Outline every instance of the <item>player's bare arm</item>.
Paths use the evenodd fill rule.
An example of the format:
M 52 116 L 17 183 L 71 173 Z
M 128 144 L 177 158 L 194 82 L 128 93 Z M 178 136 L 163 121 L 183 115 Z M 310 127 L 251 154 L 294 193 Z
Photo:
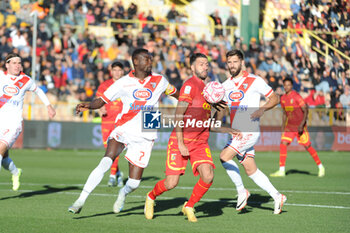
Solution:
M 178 123 L 176 126 L 176 135 L 180 152 L 182 156 L 189 156 L 189 152 L 188 149 L 184 143 L 183 132 L 182 128 L 181 128 Z M 184 113 L 185 113 L 189 105 L 190 104 L 184 101 L 179 101 L 176 108 L 175 115 L 175 122 L 182 122 L 184 117 Z
M 251 119 L 258 119 L 263 115 L 265 111 L 269 110 L 276 106 L 279 102 L 279 97 L 274 93 L 272 93 L 270 97 L 269 97 L 267 102 L 256 111 L 255 112 L 251 114 Z
M 103 98 L 97 98 L 92 101 L 93 102 L 87 103 L 81 103 L 76 106 L 76 114 L 80 113 L 81 112 L 85 111 L 89 109 L 98 109 L 105 105 L 106 103 L 101 99 Z
M 305 125 L 307 120 L 308 114 L 308 107 L 305 103 L 305 105 L 301 106 L 301 110 L 303 111 L 303 118 L 298 128 L 298 134 L 301 135 L 303 134 Z
M 211 104 L 217 111 L 224 110 L 227 106 L 227 102 L 226 102 L 223 100 L 221 100 L 221 101 L 217 103 Z
M 47 107 L 48 113 L 50 119 L 53 119 L 56 114 L 56 112 L 54 108 L 53 109 L 52 105 L 48 105 Z
M 285 110 L 283 108 L 282 122 L 282 132 L 284 132 L 287 121 L 287 115 Z

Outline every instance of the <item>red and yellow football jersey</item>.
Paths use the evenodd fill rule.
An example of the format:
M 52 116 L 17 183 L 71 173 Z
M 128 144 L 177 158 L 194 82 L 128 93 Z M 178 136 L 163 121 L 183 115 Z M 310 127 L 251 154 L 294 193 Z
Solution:
M 297 132 L 299 126 L 304 116 L 304 113 L 301 108 L 301 107 L 306 105 L 303 99 L 296 91 L 292 90 L 289 94 L 285 94 L 281 96 L 281 105 L 285 112 L 286 112 L 287 120 L 285 126 L 285 131 L 295 131 Z
M 203 90 L 205 86 L 204 82 L 196 76 L 193 76 L 184 83 L 180 91 L 179 101 L 184 101 L 190 103 L 184 115 L 183 122 L 184 120 L 183 135 L 185 144 L 188 144 L 192 142 L 207 142 L 209 135 L 209 128 L 204 125 L 201 125 L 201 122 L 205 122 L 210 118 L 211 114 L 211 107 L 206 101 L 203 96 Z M 175 128 L 172 133 L 171 137 L 176 137 Z
M 122 111 L 123 105 L 122 101 L 119 99 L 117 99 L 117 100 L 104 105 L 106 109 L 107 113 L 106 115 L 102 116 L 102 123 L 109 124 L 114 124 L 115 122 L 116 116 Z M 114 80 L 113 79 L 109 79 L 100 84 L 96 94 L 97 97 L 103 96 L 103 94 L 108 88 L 110 86 L 114 83 Z

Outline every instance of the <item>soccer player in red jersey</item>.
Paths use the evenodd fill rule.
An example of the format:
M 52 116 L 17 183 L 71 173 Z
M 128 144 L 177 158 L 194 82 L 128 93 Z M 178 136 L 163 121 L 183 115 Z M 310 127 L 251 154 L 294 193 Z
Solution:
M 204 98 L 202 92 L 205 85 L 204 80 L 207 78 L 209 66 L 207 57 L 204 54 L 196 53 L 191 56 L 190 61 L 193 76 L 184 83 L 180 91 L 179 101 L 175 113 L 175 120 L 178 124 L 175 127 L 170 137 L 168 145 L 166 164 L 166 177 L 157 183 L 151 191 L 147 194 L 144 211 L 146 219 L 152 219 L 154 212 L 154 201 L 159 195 L 176 187 L 179 181 L 180 176 L 184 174 L 189 159 L 192 166 L 192 171 L 195 176 L 200 175 L 199 181 L 195 185 L 190 198 L 183 206 L 182 211 L 187 217 L 189 222 L 197 222 L 193 207 L 203 196 L 208 190 L 212 184 L 214 176 L 214 170 L 215 166 L 213 162 L 211 152 L 208 144 L 209 132 L 209 127 L 198 127 L 186 125 L 187 122 L 203 122 L 211 118 L 211 107 Z M 216 131 L 225 132 L 235 134 L 235 130 L 223 127 L 214 130 Z M 182 129 L 180 122 L 184 123 Z
M 102 137 L 104 146 L 106 149 L 107 145 L 108 137 L 115 127 L 115 122 L 116 116 L 122 112 L 123 105 L 122 101 L 119 99 L 109 103 L 100 108 L 100 110 L 102 117 L 101 130 L 102 128 Z M 111 74 L 112 78 L 107 80 L 100 85 L 95 96 L 99 97 L 103 96 L 103 94 L 108 88 L 110 86 L 117 80 L 122 77 L 124 73 L 123 69 L 123 65 L 119 62 L 113 62 L 111 65 Z M 118 185 L 118 187 L 123 187 L 123 173 L 119 169 L 118 165 L 119 159 L 119 155 L 114 161 L 112 165 L 111 170 L 110 177 L 108 182 L 108 186 L 114 186 Z
M 297 137 L 298 143 L 304 146 L 305 148 L 310 154 L 319 168 L 318 176 L 322 178 L 325 174 L 325 169 L 321 162 L 315 149 L 311 145 L 310 138 L 309 134 L 307 130 L 306 122 L 308 114 L 308 107 L 300 95 L 296 91 L 292 90 L 293 84 L 293 80 L 289 78 L 283 79 L 283 85 L 286 93 L 281 96 L 281 105 L 283 109 L 282 131 L 283 133 L 281 138 L 280 151 L 280 166 L 279 170 L 274 173 L 270 174 L 271 177 L 285 177 L 285 166 L 287 155 L 287 146 L 292 142 L 295 137 Z

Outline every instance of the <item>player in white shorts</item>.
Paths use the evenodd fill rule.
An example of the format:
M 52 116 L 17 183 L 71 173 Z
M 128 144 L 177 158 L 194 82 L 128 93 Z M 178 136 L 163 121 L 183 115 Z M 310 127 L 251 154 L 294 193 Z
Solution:
M 152 57 L 146 49 L 136 49 L 132 55 L 132 60 L 135 70 L 124 76 L 116 81 L 106 90 L 102 96 L 94 100 L 90 103 L 84 103 L 78 104 L 76 109 L 77 113 L 81 112 L 88 109 L 97 109 L 101 107 L 105 104 L 120 98 L 123 103 L 123 108 L 121 113 L 116 118 L 116 127 L 110 134 L 105 154 L 99 164 L 91 173 L 79 197 L 68 210 L 76 214 L 80 212 L 86 200 L 89 195 L 101 181 L 106 171 L 109 170 L 116 157 L 126 148 L 127 150 L 125 157 L 129 163 L 129 177 L 124 187 L 120 189 L 118 197 L 113 207 L 114 213 L 119 213 L 123 208 L 126 196 L 137 188 L 140 184 L 143 171 L 147 166 L 150 158 L 154 141 L 157 136 L 157 131 L 147 132 L 143 131 L 142 116 L 142 110 L 155 110 L 154 118 L 160 113 L 154 109 L 158 107 L 160 98 L 163 93 L 178 98 L 178 93 L 175 87 L 169 84 L 168 80 L 161 75 L 152 73 Z
M 259 122 L 259 118 L 268 110 L 274 107 L 278 104 L 279 100 L 277 96 L 261 77 L 248 73 L 242 70 L 244 63 L 244 54 L 239 50 L 233 50 L 226 53 L 228 69 L 231 75 L 223 84 L 225 91 L 225 101 L 227 101 L 230 114 L 230 119 L 231 127 L 242 132 L 242 138 L 233 137 L 220 154 L 220 159 L 224 168 L 231 179 L 235 183 L 238 194 L 236 210 L 241 210 L 244 208 L 250 195 L 249 191 L 245 189 L 240 175 L 238 166 L 232 159 L 236 156 L 245 169 L 246 173 L 259 187 L 268 192 L 275 202 L 274 210 L 274 214 L 281 213 L 283 204 L 286 200 L 286 196 L 279 193 L 271 183 L 266 175 L 257 168 L 254 157 L 255 155 L 254 146 L 258 141 L 260 135 Z M 261 95 L 264 95 L 268 100 L 263 106 L 259 106 Z M 224 111 L 218 112 L 218 119 L 223 119 Z
M 12 147 L 22 130 L 22 123 L 23 101 L 25 93 L 29 91 L 36 93 L 45 105 L 47 106 L 49 117 L 53 118 L 56 113 L 45 94 L 35 83 L 31 78 L 22 72 L 22 67 L 20 55 L 13 53 L 11 53 L 5 57 L 6 72 L 0 72 L 0 162 L 1 166 L 8 170 L 12 173 L 13 189 L 15 191 L 19 189 L 20 183 L 19 179 L 21 174 L 21 169 L 17 168 L 9 156 L 8 150 Z

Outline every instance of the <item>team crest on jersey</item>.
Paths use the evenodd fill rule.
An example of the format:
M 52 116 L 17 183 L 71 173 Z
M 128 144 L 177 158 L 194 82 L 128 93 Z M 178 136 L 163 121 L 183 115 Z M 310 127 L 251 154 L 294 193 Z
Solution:
M 154 82 L 150 82 L 151 85 L 153 89 L 156 87 L 156 83 Z
M 150 99 L 152 96 L 152 91 L 150 89 L 146 88 L 142 88 L 140 89 L 136 89 L 133 93 L 133 97 L 137 100 L 145 101 Z
M 247 89 L 248 85 L 247 83 L 244 83 L 243 86 L 244 89 Z
M 237 91 L 232 91 L 230 92 L 228 98 L 229 96 L 229 98 L 232 102 L 236 102 L 241 101 L 244 97 L 244 92 L 241 90 Z
M 19 90 L 20 91 L 18 87 L 14 86 L 5 85 L 3 89 L 3 91 L 6 95 L 10 96 L 14 96 L 19 94 Z

